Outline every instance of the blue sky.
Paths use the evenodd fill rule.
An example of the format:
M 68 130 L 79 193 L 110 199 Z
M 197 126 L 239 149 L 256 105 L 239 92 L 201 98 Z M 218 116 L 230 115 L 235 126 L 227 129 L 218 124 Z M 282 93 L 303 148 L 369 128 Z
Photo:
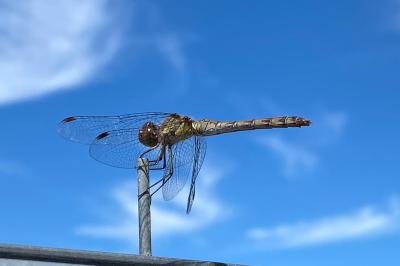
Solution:
M 188 186 L 170 203 L 156 197 L 152 205 L 153 255 L 264 265 L 395 265 L 400 261 L 400 234 L 399 117 L 400 2 L 395 0 L 375 1 L 189 1 L 72 1 L 58 1 L 57 6 L 51 1 L 0 1 L 0 118 L 2 122 L 0 133 L 0 242 L 69 248 L 137 253 L 136 188 L 135 172 L 105 166 L 89 158 L 88 147 L 64 141 L 56 132 L 57 122 L 70 115 L 108 115 L 150 111 L 176 112 L 199 118 L 230 120 L 287 115 L 305 116 L 314 122 L 309 128 L 244 132 L 207 138 L 208 152 L 199 179 L 195 202 L 190 216 L 184 214 Z

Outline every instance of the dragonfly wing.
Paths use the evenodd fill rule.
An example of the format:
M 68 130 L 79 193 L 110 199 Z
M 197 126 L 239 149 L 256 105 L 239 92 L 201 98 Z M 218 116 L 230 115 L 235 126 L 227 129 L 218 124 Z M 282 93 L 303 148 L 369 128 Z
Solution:
M 139 129 L 131 128 L 127 129 L 123 129 L 108 131 L 104 132 L 97 136 L 90 146 L 90 154 L 95 160 L 111 166 L 122 168 L 135 168 L 138 157 L 145 151 L 149 149 L 149 148 L 140 143 L 137 136 Z M 160 149 L 156 149 L 146 154 L 146 157 L 150 160 L 156 160 L 159 150 Z
M 66 118 L 59 123 L 58 128 L 58 132 L 65 138 L 69 140 L 85 144 L 91 144 L 98 135 L 106 131 L 131 128 L 140 128 L 145 122 L 150 121 L 156 124 L 160 124 L 165 118 L 171 114 L 167 113 L 150 112 L 146 113 L 136 113 L 127 115 L 115 116 L 74 116 Z
M 205 157 L 206 149 L 206 141 L 201 137 L 195 137 L 195 150 L 193 166 L 191 183 L 187 204 L 187 208 L 186 213 L 189 214 L 191 210 L 193 203 L 195 195 L 195 183 Z
M 169 160 L 170 154 L 171 153 L 172 157 L 173 176 L 163 185 L 162 189 L 163 193 L 163 197 L 165 200 L 169 200 L 175 197 L 184 186 L 189 176 L 197 175 L 197 174 L 200 169 L 201 165 L 200 163 L 200 168 L 197 163 L 196 154 L 196 148 L 198 148 L 198 152 L 205 154 L 205 145 L 202 151 L 197 145 L 198 140 L 202 138 L 196 136 L 180 142 L 172 146 L 172 150 L 167 152 L 166 156 L 166 160 Z M 170 171 L 171 164 L 167 163 L 166 169 L 164 171 L 164 176 L 167 176 Z
M 192 137 L 183 141 L 177 143 L 170 148 L 172 149 L 167 149 L 167 152 L 165 158 L 167 161 L 166 167 L 164 170 L 164 176 L 168 176 L 172 168 L 173 173 L 171 177 L 163 184 L 162 191 L 163 196 L 164 200 L 170 200 L 175 197 L 184 186 L 190 174 L 191 166 L 191 158 L 193 158 L 193 148 Z M 172 160 L 172 163 L 169 161 Z

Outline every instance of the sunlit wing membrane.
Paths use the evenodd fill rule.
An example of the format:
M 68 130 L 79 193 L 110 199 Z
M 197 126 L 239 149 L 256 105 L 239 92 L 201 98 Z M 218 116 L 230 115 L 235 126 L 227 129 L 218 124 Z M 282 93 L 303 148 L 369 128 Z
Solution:
M 162 186 L 162 192 L 164 200 L 170 200 L 175 197 L 184 186 L 190 174 L 193 155 L 193 142 L 192 138 L 179 142 L 172 146 L 172 160 L 173 174 L 166 183 Z M 166 167 L 164 170 L 164 176 L 167 176 L 169 174 L 171 166 L 169 162 L 170 154 L 171 152 L 167 149 L 165 158 L 166 162 Z
M 58 131 L 60 135 L 69 140 L 85 144 L 91 144 L 97 136 L 103 132 L 121 129 L 134 128 L 140 128 L 145 122 L 150 121 L 156 124 L 161 123 L 166 117 L 170 115 L 169 113 L 147 112 L 149 113 L 139 113 L 117 116 L 74 116 L 66 118 L 59 123 L 58 127 Z
M 187 203 L 187 208 L 186 213 L 189 214 L 191 210 L 195 196 L 195 186 L 196 180 L 203 163 L 206 152 L 206 143 L 204 139 L 200 137 L 194 137 L 195 141 L 195 152 L 193 165 L 192 174 L 191 184 Z
M 163 186 L 162 190 L 164 199 L 169 200 L 175 197 L 179 193 L 186 183 L 189 176 L 193 175 L 193 171 L 195 162 L 196 152 L 196 140 L 200 137 L 193 137 L 178 143 L 173 146 L 172 154 L 173 156 L 173 175 Z M 169 172 L 169 163 L 164 171 L 164 175 L 167 175 Z M 167 151 L 166 158 L 167 162 L 169 154 Z M 206 152 L 204 151 L 198 151 L 201 152 Z
M 137 160 L 141 154 L 149 148 L 140 143 L 137 137 L 139 129 L 134 129 L 123 129 L 108 131 L 104 132 L 97 136 L 90 146 L 90 155 L 96 160 L 110 166 L 122 168 L 129 168 L 127 169 L 135 168 Z M 146 154 L 146 157 L 150 160 L 156 160 L 159 150 L 157 149 Z

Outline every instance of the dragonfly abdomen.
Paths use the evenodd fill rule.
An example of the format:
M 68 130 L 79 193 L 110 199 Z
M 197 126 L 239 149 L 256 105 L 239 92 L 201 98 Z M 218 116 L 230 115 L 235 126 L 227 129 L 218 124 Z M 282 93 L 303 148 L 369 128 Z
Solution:
M 301 117 L 293 116 L 281 116 L 283 117 L 261 118 L 263 119 L 246 120 L 223 122 L 225 121 L 202 120 L 194 121 L 193 126 L 199 136 L 200 135 L 207 136 L 233 132 L 260 129 L 285 128 L 290 127 L 294 127 L 309 126 L 311 123 L 311 121 Z

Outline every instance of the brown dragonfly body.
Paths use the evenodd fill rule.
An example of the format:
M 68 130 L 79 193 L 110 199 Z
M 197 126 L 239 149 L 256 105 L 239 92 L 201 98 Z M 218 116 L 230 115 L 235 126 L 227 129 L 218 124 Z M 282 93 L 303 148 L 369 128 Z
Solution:
M 232 121 L 227 122 L 204 119 L 200 120 L 194 120 L 188 117 L 177 114 L 153 112 L 149 113 L 141 113 L 119 116 L 73 116 L 62 120 L 59 126 L 59 134 L 70 140 L 90 145 L 90 155 L 95 159 L 101 162 L 115 167 L 128 168 L 134 168 L 138 157 L 146 156 L 149 160 L 151 170 L 164 170 L 163 177 L 152 185 L 149 190 L 155 185 L 161 184 L 151 195 L 162 188 L 164 199 L 168 200 L 173 198 L 184 186 L 188 177 L 191 176 L 191 183 L 187 206 L 187 213 L 190 213 L 195 194 L 195 182 L 205 156 L 206 147 L 205 136 L 209 136 L 248 130 L 281 128 L 309 126 L 312 121 L 296 116 L 286 116 L 248 120 Z
M 141 143 L 149 147 L 153 147 L 159 144 L 169 145 L 173 145 L 179 142 L 194 136 L 210 136 L 233 132 L 251 130 L 295 127 L 308 126 L 311 124 L 310 120 L 295 116 L 287 116 L 249 120 L 231 121 L 228 122 L 204 119 L 200 120 L 193 120 L 186 116 L 181 116 L 177 114 L 171 114 L 162 122 L 160 126 L 150 122 L 145 123 L 139 132 L 138 136 Z

